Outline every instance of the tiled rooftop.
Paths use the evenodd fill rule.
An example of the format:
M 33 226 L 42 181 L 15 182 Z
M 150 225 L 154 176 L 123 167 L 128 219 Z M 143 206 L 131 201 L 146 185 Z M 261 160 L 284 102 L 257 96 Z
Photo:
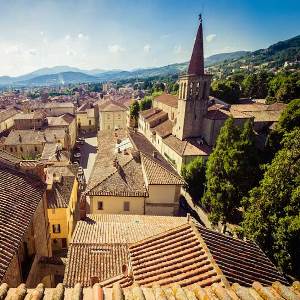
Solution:
M 0 246 L 0 282 L 1 282 L 6 271 L 21 242 L 24 235 L 35 213 L 37 207 L 42 198 L 46 186 L 37 178 L 27 175 L 5 165 L 0 163 L 0 225 L 1 223 L 0 232 L 1 241 Z M 5 231 L 2 225 L 5 224 Z
M 249 241 L 245 241 L 228 236 L 222 234 L 199 226 L 198 229 L 210 252 L 223 273 L 231 284 L 238 283 L 244 286 L 250 286 L 253 281 L 258 281 L 265 285 L 269 285 L 276 280 L 286 284 L 288 283 L 259 247 L 255 244 Z
M 154 127 L 151 130 L 163 138 L 164 138 L 172 134 L 173 124 L 173 122 L 169 120 L 165 120 L 165 121 Z
M 65 129 L 49 129 L 49 128 L 44 131 L 28 130 L 14 130 L 10 132 L 4 143 L 6 145 L 19 145 L 26 144 L 30 145 L 43 144 L 47 142 L 51 143 L 55 143 L 57 139 L 59 139 L 63 140 L 66 134 L 64 130 Z
M 199 142 L 196 138 L 191 138 L 182 141 L 173 135 L 170 135 L 163 140 L 165 144 L 171 148 L 181 156 L 194 156 L 192 155 L 198 156 L 196 155 L 203 156 L 207 156 L 211 153 L 211 148 L 208 146 Z
M 91 282 L 91 277 L 96 277 L 101 281 L 119 275 L 122 271 L 122 266 L 128 263 L 128 245 L 151 236 L 162 232 L 166 230 L 187 222 L 186 218 L 152 216 L 138 215 L 88 215 L 86 220 L 77 223 L 71 243 L 69 247 L 68 260 L 65 273 L 64 284 L 67 286 L 74 286 L 76 282 L 80 282 L 85 286 L 90 286 Z
M 156 162 L 154 158 L 149 156 L 142 153 L 141 152 L 141 156 L 143 167 L 145 171 L 147 178 L 149 184 L 162 185 L 182 185 L 185 183 L 184 182 L 179 175 L 174 174 L 174 172 L 170 172 L 169 169 L 166 168 L 162 165 Z
M 75 176 L 61 176 L 61 177 L 60 181 L 54 181 L 51 190 L 47 190 L 47 198 L 48 208 L 66 208 L 68 207 L 75 180 Z
M 163 94 L 155 98 L 154 100 L 162 103 L 169 106 L 176 108 L 178 107 L 178 97 L 170 94 L 164 93 Z
M 57 117 L 47 117 L 48 122 L 48 126 L 68 126 L 72 123 L 75 118 L 74 115 L 68 113 Z
M 100 132 L 98 141 L 99 143 L 99 149 L 88 185 L 87 192 L 88 195 L 107 195 L 130 196 L 139 196 L 144 197 L 148 196 L 148 193 L 144 186 L 144 182 L 141 165 L 139 160 L 134 158 L 133 157 L 130 152 L 130 148 L 132 148 L 130 141 L 127 149 L 123 151 L 118 151 L 117 146 L 121 144 L 127 137 L 126 130 L 120 129 L 121 130 L 113 131 L 109 130 Z
M 134 282 L 146 287 L 151 287 L 154 283 L 163 286 L 167 286 L 175 283 L 184 286 L 188 286 L 196 283 L 202 287 L 209 286 L 216 282 L 224 284 L 221 273 L 207 252 L 205 246 L 194 232 L 195 229 L 188 224 L 186 224 L 134 244 L 129 247 L 130 258 Z
M 45 104 L 44 103 L 44 108 L 74 108 L 74 104 L 70 102 L 49 102 Z
M 9 109 L 1 110 L 0 111 L 0 123 L 3 122 L 8 119 L 16 115 L 19 112 L 14 108 L 7 108 Z
M 165 159 L 148 140 L 144 135 L 140 133 L 133 130 L 129 130 L 129 137 L 131 140 L 135 148 L 139 151 L 152 158 L 155 162 L 164 167 L 171 172 L 172 172 L 177 175 L 178 175 L 176 172 Z M 153 153 L 156 153 L 155 157 L 153 157 Z
M 79 283 L 73 288 L 64 288 L 63 284 L 58 284 L 56 288 L 45 288 L 43 284 L 39 284 L 35 289 L 29 289 L 23 284 L 16 288 L 10 288 L 5 284 L 0 285 L 0 298 L 3 299 L 41 299 L 48 300 L 52 299 L 79 300 L 89 300 L 93 299 L 116 300 L 132 299 L 139 300 L 165 300 L 169 299 L 176 300 L 254 300 L 277 300 L 279 299 L 300 300 L 300 283 L 296 280 L 292 285 L 288 286 L 283 285 L 278 282 L 274 282 L 271 286 L 264 287 L 258 282 L 253 282 L 251 287 L 242 287 L 238 283 L 226 288 L 216 283 L 209 287 L 201 288 L 198 284 L 188 288 L 181 287 L 180 285 L 174 285 L 167 287 L 162 287 L 156 283 L 151 288 L 140 287 L 137 283 L 127 288 L 122 289 L 119 284 L 114 284 L 113 288 L 103 288 L 97 283 L 93 287 L 83 288 Z
M 107 99 L 109 100 L 104 100 L 99 103 L 98 108 L 99 106 L 99 111 L 108 111 L 106 112 L 113 111 L 126 111 L 127 109 L 127 107 L 121 103 L 113 100 Z

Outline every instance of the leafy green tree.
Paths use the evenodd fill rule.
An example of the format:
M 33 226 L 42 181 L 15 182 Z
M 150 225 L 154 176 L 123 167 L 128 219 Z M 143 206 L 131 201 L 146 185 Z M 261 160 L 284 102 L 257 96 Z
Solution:
M 294 128 L 299 127 L 300 127 L 300 99 L 295 99 L 290 102 L 282 113 L 276 126 L 275 130 L 269 135 L 268 140 L 267 147 L 270 153 L 271 157 L 273 157 L 277 151 L 281 148 L 281 141 L 284 135 L 285 134 L 291 132 Z
M 192 198 L 195 203 L 198 203 L 202 196 L 203 196 L 205 180 L 205 165 L 204 161 L 202 157 L 197 157 L 187 164 L 182 166 L 182 173 L 181 171 L 182 176 L 185 181 L 184 189 L 187 191 Z
M 243 80 L 242 85 L 243 91 L 243 95 L 247 97 L 258 98 L 266 98 L 268 94 L 268 88 L 269 88 L 268 84 L 272 75 L 270 74 L 265 71 L 260 71 L 262 72 L 254 73 L 249 75 Z
M 248 192 L 256 182 L 259 172 L 259 168 L 257 160 L 256 151 L 252 126 L 250 122 L 246 122 L 243 129 L 235 126 L 233 118 L 229 118 L 221 129 L 216 145 L 213 152 L 209 157 L 207 163 L 206 173 L 207 189 L 202 199 L 202 203 L 210 212 L 210 218 L 213 223 L 220 221 L 224 224 L 227 222 L 236 222 L 237 211 L 240 207 L 240 201 Z
M 138 119 L 140 107 L 138 101 L 135 100 L 130 106 L 130 117 L 136 120 Z
M 265 174 L 260 182 L 259 186 L 251 190 L 250 196 L 243 201 L 245 206 L 244 219 L 242 226 L 245 235 L 259 244 L 273 259 L 282 270 L 300 277 L 300 249 L 299 245 L 300 237 L 300 130 L 298 126 L 291 132 L 286 134 L 283 140 L 283 148 L 277 152 L 271 164 L 267 165 Z
M 152 103 L 153 97 L 151 96 L 145 96 L 143 100 L 140 101 L 140 109 L 141 111 L 149 109 L 152 107 Z
M 270 97 L 274 97 L 277 101 L 288 103 L 292 100 L 300 97 L 300 72 L 295 72 L 291 73 L 287 72 L 281 72 L 277 74 L 276 74 L 272 80 L 271 79 L 268 85 L 269 89 L 268 90 L 268 94 Z
M 240 85 L 236 82 L 229 80 L 230 81 L 223 80 L 219 80 L 221 81 L 215 81 L 212 83 L 211 90 L 211 94 L 216 97 L 228 103 L 236 103 L 240 96 Z

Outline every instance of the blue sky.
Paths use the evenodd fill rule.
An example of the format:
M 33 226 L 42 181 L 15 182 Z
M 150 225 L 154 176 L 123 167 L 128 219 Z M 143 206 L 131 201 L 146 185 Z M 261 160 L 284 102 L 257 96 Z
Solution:
M 128 69 L 166 65 L 171 63 L 187 61 L 190 57 L 198 22 L 198 14 L 202 11 L 204 23 L 205 47 L 205 56 L 223 52 L 229 52 L 239 50 L 254 50 L 266 47 L 275 42 L 300 34 L 300 0 L 207 0 L 91 0 L 79 1 L 59 0 L 55 1 L 37 0 L 0 0 L 0 75 L 18 75 L 33 71 L 39 68 L 60 65 L 67 65 L 87 69 Z

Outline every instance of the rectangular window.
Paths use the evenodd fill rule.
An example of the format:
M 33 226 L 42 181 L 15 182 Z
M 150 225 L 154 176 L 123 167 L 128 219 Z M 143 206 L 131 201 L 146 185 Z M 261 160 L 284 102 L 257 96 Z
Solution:
M 125 200 L 123 210 L 126 211 L 130 211 L 130 202 L 126 201 Z
M 38 151 L 37 147 L 35 146 L 34 148 L 36 152 Z
M 53 224 L 52 227 L 53 233 L 60 233 L 61 232 L 60 228 L 60 224 Z
M 103 210 L 103 202 L 102 201 L 98 201 L 98 210 Z

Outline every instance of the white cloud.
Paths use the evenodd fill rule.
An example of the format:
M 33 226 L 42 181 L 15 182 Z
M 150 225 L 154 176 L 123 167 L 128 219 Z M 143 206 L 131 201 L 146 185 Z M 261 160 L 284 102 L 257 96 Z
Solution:
M 175 45 L 174 49 L 174 53 L 177 54 L 181 54 L 183 51 L 183 49 L 181 45 Z
M 17 45 L 11 45 L 9 46 L 5 49 L 5 53 L 8 54 L 20 54 L 21 52 L 21 50 L 19 46 Z
M 77 54 L 77 52 L 71 49 L 69 49 L 66 51 L 66 55 L 69 56 L 76 56 Z
M 114 53 L 119 53 L 125 51 L 125 49 L 119 45 L 117 44 L 113 44 L 115 45 L 109 45 L 108 48 L 109 52 Z
M 68 34 L 66 35 L 65 35 L 64 39 L 66 40 L 70 40 L 71 38 L 72 37 Z
M 79 33 L 78 35 L 78 39 L 83 40 L 88 40 L 89 38 L 89 36 L 87 35 L 82 34 L 84 33 Z
M 146 46 L 145 44 L 143 48 L 144 52 L 149 53 L 151 49 L 151 46 L 148 44 L 146 44 Z
M 29 49 L 28 52 L 30 55 L 34 56 L 38 54 L 38 53 L 37 49 Z
M 206 40 L 209 44 L 211 42 L 216 38 L 216 34 L 211 34 L 206 36 Z
M 45 35 L 43 31 L 41 31 L 40 34 L 42 36 L 44 36 Z

